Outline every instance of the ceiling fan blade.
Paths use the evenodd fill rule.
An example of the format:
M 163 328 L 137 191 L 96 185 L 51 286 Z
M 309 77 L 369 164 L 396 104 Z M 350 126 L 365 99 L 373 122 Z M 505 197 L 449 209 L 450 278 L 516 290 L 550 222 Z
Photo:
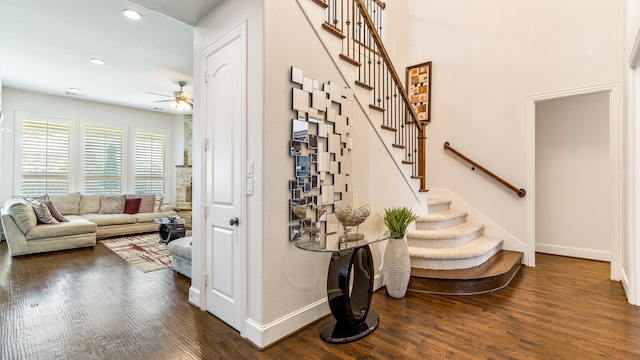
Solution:
M 160 96 L 167 97 L 171 97 L 171 96 L 163 94 L 156 93 L 150 92 L 145 92 L 148 94 Z
M 160 100 L 158 101 L 154 101 L 154 103 L 163 102 L 170 102 L 175 100 Z

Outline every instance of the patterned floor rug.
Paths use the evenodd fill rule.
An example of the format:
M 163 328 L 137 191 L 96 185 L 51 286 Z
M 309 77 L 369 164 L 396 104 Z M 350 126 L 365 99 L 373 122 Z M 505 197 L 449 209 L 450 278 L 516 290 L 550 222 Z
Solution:
M 171 255 L 167 249 L 167 246 L 159 243 L 160 239 L 158 233 L 143 234 L 112 238 L 99 241 L 141 271 L 146 273 L 171 267 Z

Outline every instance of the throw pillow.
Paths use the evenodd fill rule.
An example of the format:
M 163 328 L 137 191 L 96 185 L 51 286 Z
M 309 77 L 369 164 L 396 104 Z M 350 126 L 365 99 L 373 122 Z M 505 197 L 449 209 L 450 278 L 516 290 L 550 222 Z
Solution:
M 68 219 L 61 214 L 51 201 L 52 200 L 46 200 L 42 202 L 48 207 L 48 208 L 52 216 L 59 222 L 68 222 Z
M 30 200 L 29 203 L 32 207 L 34 211 L 39 222 L 45 224 L 56 224 L 60 223 L 54 218 L 46 204 L 38 200 Z
M 99 214 L 120 214 L 124 213 L 126 199 L 126 195 L 102 195 L 100 201 L 100 205 Z
M 155 198 L 153 212 L 159 212 L 161 207 L 163 203 L 163 196 L 161 195 L 156 195 Z
M 127 214 L 134 214 L 138 213 L 140 208 L 141 198 L 127 198 L 125 202 L 125 206 L 124 213 Z
M 139 213 L 151 213 L 153 212 L 154 202 L 155 195 L 130 195 L 127 197 L 137 197 L 141 198 Z

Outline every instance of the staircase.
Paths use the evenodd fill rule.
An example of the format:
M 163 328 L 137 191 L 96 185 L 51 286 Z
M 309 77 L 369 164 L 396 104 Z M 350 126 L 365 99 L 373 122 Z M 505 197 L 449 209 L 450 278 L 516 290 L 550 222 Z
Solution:
M 402 82 L 382 42 L 380 34 L 382 27 L 382 12 L 387 6 L 380 0 L 298 0 L 298 2 L 308 1 L 314 3 L 324 11 L 320 30 L 339 40 L 341 49 L 335 60 L 348 65 L 354 86 L 369 100 L 370 117 L 381 120 L 380 131 L 393 136 L 382 135 L 380 139 L 393 139 L 385 145 L 400 156 L 395 160 L 402 166 L 411 168 L 409 178 L 420 181 L 419 192 L 426 192 L 426 156 L 425 151 L 426 127 L 430 120 L 419 120 Z M 416 230 L 406 233 L 411 258 L 412 274 L 408 290 L 447 294 L 472 294 L 492 291 L 506 286 L 520 267 L 522 253 L 501 250 L 502 239 L 483 235 L 484 225 L 466 222 L 466 212 L 449 209 L 450 202 L 443 200 L 428 200 L 428 215 L 416 219 Z M 308 20 L 313 24 L 317 18 L 307 15 Z M 332 43 L 327 49 L 336 49 Z
M 466 221 L 467 213 L 463 211 L 450 209 L 450 200 L 430 199 L 428 203 L 428 215 L 416 218 L 416 230 L 407 232 L 406 236 L 411 260 L 412 271 L 408 290 L 444 294 L 477 294 L 497 290 L 507 285 L 520 268 L 522 253 L 501 250 L 503 239 L 483 234 L 484 225 Z

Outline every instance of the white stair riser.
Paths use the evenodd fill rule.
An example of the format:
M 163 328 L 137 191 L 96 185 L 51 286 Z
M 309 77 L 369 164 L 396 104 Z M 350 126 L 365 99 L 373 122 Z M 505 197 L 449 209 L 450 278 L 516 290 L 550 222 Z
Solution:
M 416 219 L 416 230 L 440 230 L 448 228 L 466 222 L 466 214 L 458 217 L 448 219 L 440 221 L 436 221 L 420 219 Z
M 428 214 L 449 210 L 450 203 L 442 203 L 442 204 L 428 205 Z
M 500 246 L 494 248 L 490 251 L 481 255 L 475 257 L 463 259 L 434 259 L 418 257 L 410 257 L 412 267 L 424 269 L 443 270 L 465 269 L 481 265 L 494 255 L 500 250 Z
M 411 233 L 407 232 L 407 243 L 409 247 L 442 249 L 445 248 L 452 248 L 461 246 L 467 244 L 483 235 L 483 228 L 476 230 L 476 231 L 459 236 L 455 237 L 447 238 L 432 239 L 420 237 L 414 237 Z

